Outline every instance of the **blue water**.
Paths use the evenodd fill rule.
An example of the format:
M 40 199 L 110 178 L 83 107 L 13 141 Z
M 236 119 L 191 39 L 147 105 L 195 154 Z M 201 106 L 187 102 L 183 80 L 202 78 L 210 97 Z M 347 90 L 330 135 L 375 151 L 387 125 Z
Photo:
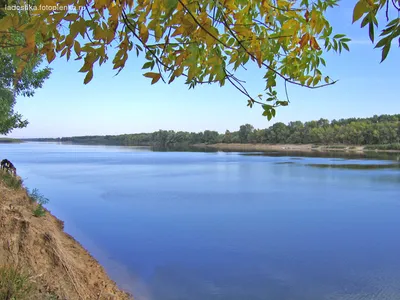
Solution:
M 112 278 L 123 288 L 132 292 L 136 300 L 321 300 L 400 299 L 400 169 L 397 161 L 379 160 L 261 156 L 236 153 L 166 152 L 153 152 L 145 148 L 130 148 L 103 146 L 84 146 L 38 143 L 0 144 L 0 156 L 9 158 L 16 166 L 27 187 L 39 189 L 50 201 L 47 206 L 56 216 L 65 221 L 65 230 L 72 235 L 102 263 Z M 380 168 L 366 170 L 346 169 L 346 165 L 376 165 Z M 344 167 L 329 168 L 330 164 Z

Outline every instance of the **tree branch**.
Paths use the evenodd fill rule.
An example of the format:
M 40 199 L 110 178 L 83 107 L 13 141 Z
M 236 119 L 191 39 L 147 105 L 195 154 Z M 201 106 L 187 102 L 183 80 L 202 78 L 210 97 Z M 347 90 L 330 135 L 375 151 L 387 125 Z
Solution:
M 310 86 L 294 81 L 280 73 L 273 68 L 268 65 L 264 62 L 260 63 L 268 69 L 281 78 L 285 81 L 292 84 L 304 87 L 311 89 L 316 89 L 335 84 L 338 81 L 333 81 L 333 82 L 316 86 Z M 224 19 L 223 23 L 224 25 L 239 44 L 244 51 L 254 60 L 258 59 L 250 52 L 248 50 L 242 43 L 237 36 L 232 30 L 228 24 L 227 23 L 225 16 L 222 16 L 223 20 Z

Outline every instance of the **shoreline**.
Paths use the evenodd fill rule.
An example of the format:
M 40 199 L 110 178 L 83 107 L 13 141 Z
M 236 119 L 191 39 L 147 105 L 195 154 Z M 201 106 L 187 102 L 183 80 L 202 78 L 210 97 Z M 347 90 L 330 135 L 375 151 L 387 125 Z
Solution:
M 224 143 L 208 144 L 204 143 L 190 144 L 178 144 L 180 143 L 168 145 L 165 149 L 170 150 L 182 148 L 182 147 L 187 149 L 194 148 L 198 150 L 205 149 L 210 150 L 234 152 L 282 152 L 320 153 L 338 152 L 345 153 L 365 154 L 366 153 L 400 153 L 400 150 L 384 149 L 378 149 L 381 145 L 342 145 L 338 144 L 326 145 L 304 144 L 252 144 L 230 143 Z M 27 143 L 31 142 L 36 143 L 52 143 L 74 145 L 99 146 L 133 147 L 136 148 L 156 148 L 160 146 L 152 145 L 126 145 L 116 144 L 94 143 L 62 142 L 52 141 L 22 140 L 22 143 Z M 375 149 L 370 149 L 374 146 L 378 147 Z
M 113 299 L 132 300 L 132 296 L 123 290 L 110 278 L 105 269 L 91 253 L 87 250 L 73 237 L 64 231 L 64 222 L 60 220 L 44 207 L 45 214 L 37 217 L 33 213 L 38 204 L 28 194 L 19 177 L 11 178 L 0 169 L 0 225 L 2 229 L 0 233 L 0 271 L 0 280 L 11 280 L 3 275 L 16 272 L 28 278 L 22 283 L 26 286 L 30 286 L 28 296 L 20 299 L 39 300 L 62 299 L 74 300 L 89 299 L 109 300 Z
M 256 151 L 267 152 L 271 151 L 286 152 L 301 152 L 305 153 L 320 152 L 332 152 L 355 153 L 377 152 L 378 153 L 400 153 L 400 150 L 387 150 L 369 149 L 365 149 L 366 146 L 348 145 L 324 145 L 302 144 L 248 144 L 232 143 L 228 144 L 224 143 L 210 144 L 203 144 L 195 144 L 190 146 L 197 148 L 201 148 L 214 149 L 224 151 L 229 151 L 252 152 Z

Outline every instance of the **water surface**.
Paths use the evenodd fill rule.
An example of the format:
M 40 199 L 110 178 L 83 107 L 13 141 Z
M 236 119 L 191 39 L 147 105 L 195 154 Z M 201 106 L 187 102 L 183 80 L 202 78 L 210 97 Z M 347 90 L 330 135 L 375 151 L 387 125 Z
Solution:
M 154 152 L 145 148 L 68 145 L 44 143 L 25 143 L 21 144 L 0 145 L 1 156 L 11 159 L 28 188 L 37 188 L 51 201 L 47 206 L 56 216 L 65 221 L 65 229 L 76 238 L 103 264 L 110 275 L 122 287 L 132 292 L 137 300 L 325 300 L 400 299 L 400 171 L 397 160 L 353 158 L 284 156 L 213 152 Z

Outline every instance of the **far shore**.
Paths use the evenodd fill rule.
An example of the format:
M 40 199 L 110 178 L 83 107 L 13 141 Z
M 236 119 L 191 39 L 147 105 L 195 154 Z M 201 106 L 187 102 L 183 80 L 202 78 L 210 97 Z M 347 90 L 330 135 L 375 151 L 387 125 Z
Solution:
M 302 144 L 249 144 L 231 143 L 227 143 L 207 144 L 201 143 L 203 144 L 195 144 L 191 146 L 198 148 L 204 148 L 215 149 L 225 151 L 236 151 L 245 152 L 260 151 L 264 151 L 299 152 L 326 152 L 330 151 L 349 152 L 359 153 L 370 152 L 400 152 L 400 150 L 383 150 L 365 149 L 365 146 L 353 145 L 324 145 Z
M 225 143 L 208 144 L 204 143 L 190 144 L 173 144 L 166 147 L 166 149 L 174 149 L 174 147 L 187 147 L 187 149 L 194 148 L 201 150 L 201 149 L 214 150 L 244 152 L 255 152 L 253 151 L 262 152 L 300 152 L 304 153 L 319 152 L 333 152 L 356 153 L 360 154 L 363 153 L 369 153 L 373 152 L 378 153 L 400 153 L 400 150 L 379 149 L 381 145 L 375 145 L 377 147 L 374 149 L 374 145 L 351 145 L 336 144 L 326 145 L 304 144 L 257 144 Z M 150 148 L 155 146 L 150 144 L 148 145 L 126 145 L 114 143 L 89 142 L 63 141 L 57 141 L 53 139 L 33 139 L 19 140 L 15 139 L 11 142 L 44 142 L 78 145 L 96 145 L 113 146 Z M 12 141 L 3 141 L 4 142 L 10 142 Z M 0 144 L 2 141 L 0 138 Z
M 0 143 L 22 143 L 23 141 L 19 139 L 11 138 L 6 138 L 0 137 Z

